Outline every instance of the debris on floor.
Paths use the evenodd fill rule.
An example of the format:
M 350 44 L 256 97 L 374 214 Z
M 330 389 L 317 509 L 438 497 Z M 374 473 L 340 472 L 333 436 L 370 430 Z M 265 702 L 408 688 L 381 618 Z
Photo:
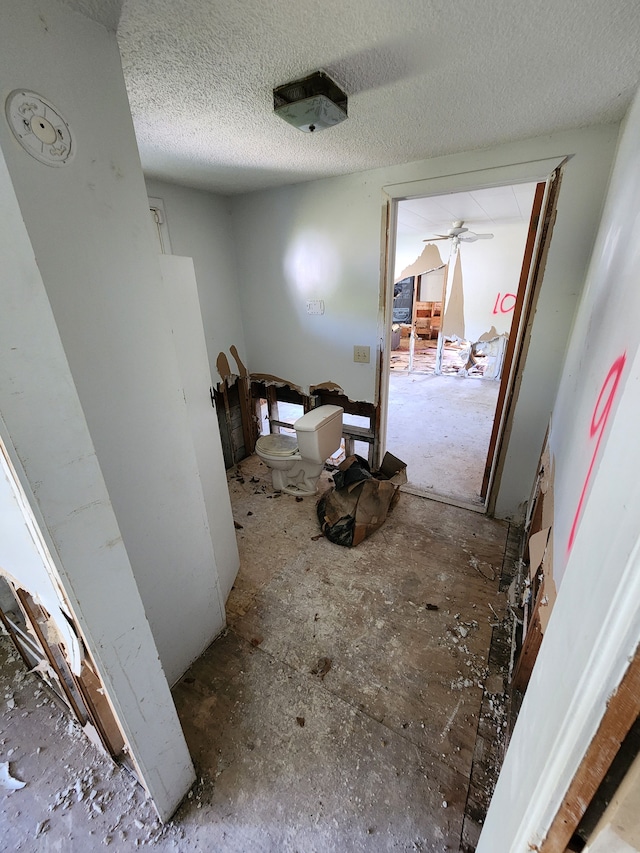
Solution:
M 372 472 L 367 460 L 357 455 L 350 456 L 341 463 L 334 476 L 334 485 L 318 500 L 317 513 L 321 528 L 325 536 L 333 543 L 349 547 L 356 546 L 380 527 L 399 499 L 399 487 L 407 481 L 406 464 L 387 452 L 379 470 Z
M 11 775 L 9 764 L 9 762 L 0 762 L 0 787 L 11 791 L 18 790 L 25 787 L 26 783 L 17 779 Z
M 312 675 L 316 675 L 322 680 L 330 670 L 332 666 L 332 659 L 327 657 L 322 657 L 318 659 L 316 664 L 310 671 Z
M 425 853 L 471 853 L 475 848 L 507 735 L 503 687 L 510 654 L 506 642 L 500 655 L 490 650 L 492 635 L 508 633 L 508 601 L 499 570 L 484 578 L 468 559 L 473 552 L 483 568 L 502 565 L 508 527 L 475 513 L 403 494 L 402 511 L 391 513 L 382 529 L 353 549 L 337 548 L 324 538 L 309 546 L 317 525 L 313 502 L 298 503 L 289 495 L 276 502 L 249 480 L 263 471 L 257 459 L 243 461 L 242 481 L 228 475 L 234 516 L 249 519 L 237 534 L 242 567 L 227 602 L 228 627 L 172 689 L 198 779 L 171 822 L 161 826 L 144 791 L 128 773 L 98 753 L 34 675 L 29 675 L 4 638 L 0 638 L 0 754 L 12 778 L 26 782 L 21 790 L 0 789 L 1 848 L 31 853 L 45 849 L 89 853 L 105 850 L 202 851 L 348 851 L 364 853 L 419 850 Z M 320 490 L 330 486 L 326 472 Z

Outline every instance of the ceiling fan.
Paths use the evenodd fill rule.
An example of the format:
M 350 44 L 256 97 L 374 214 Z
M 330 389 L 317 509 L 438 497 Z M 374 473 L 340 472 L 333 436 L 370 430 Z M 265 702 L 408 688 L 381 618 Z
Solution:
M 440 240 L 451 240 L 456 245 L 461 242 L 474 242 L 481 239 L 485 240 L 494 238 L 493 233 L 476 233 L 463 226 L 465 225 L 463 220 L 452 221 L 452 227 L 448 229 L 447 234 L 437 234 L 430 238 L 425 239 L 423 242 L 432 242 Z

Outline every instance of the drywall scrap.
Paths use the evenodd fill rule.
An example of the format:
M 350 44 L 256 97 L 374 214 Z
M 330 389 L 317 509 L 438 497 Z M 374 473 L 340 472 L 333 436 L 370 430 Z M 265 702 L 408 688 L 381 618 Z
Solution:
M 239 375 L 242 377 L 248 377 L 248 372 L 239 355 L 237 349 L 235 345 L 231 345 L 230 350 L 231 354 L 235 361 L 238 368 Z
M 227 356 L 224 352 L 219 352 L 216 362 L 216 367 L 221 380 L 226 383 L 230 382 L 233 376 Z
M 394 279 L 396 283 L 411 276 L 418 276 L 438 268 L 444 266 L 438 247 L 432 243 L 428 243 L 419 256 L 413 263 L 403 269 L 401 273 Z
M 556 599 L 556 586 L 553 577 L 552 564 L 553 540 L 551 527 L 546 527 L 532 535 L 529 540 L 529 553 L 530 557 L 529 576 L 532 582 L 538 572 L 542 572 L 539 591 L 538 615 L 540 620 L 540 629 L 543 634 L 546 630 L 551 612 Z
M 10 791 L 17 790 L 25 787 L 26 783 L 17 779 L 11 775 L 9 764 L 9 762 L 0 762 L 0 787 Z
M 442 322 L 442 334 L 446 337 L 457 337 L 462 340 L 466 339 L 464 311 L 464 291 L 462 269 L 459 252 L 456 256 L 450 290 L 448 289 Z
M 325 391 L 344 395 L 344 389 L 339 384 L 329 381 L 319 384 L 310 386 L 309 391 L 310 395 L 315 394 L 320 391 Z
M 232 370 L 226 353 L 222 351 L 218 354 L 216 361 L 216 368 L 221 380 L 230 386 L 237 377 L 247 379 L 249 375 L 247 370 L 239 355 L 238 351 L 235 345 L 231 345 L 230 350 L 231 355 L 236 364 L 237 370 Z
M 48 614 L 48 618 L 44 626 L 45 634 L 50 638 L 52 643 L 60 644 L 64 647 L 65 655 L 72 672 L 78 677 L 81 673 L 84 651 L 70 610 L 58 584 L 52 585 L 48 588 L 42 589 L 35 589 L 32 577 L 19 578 L 0 566 L 0 576 L 4 577 L 14 589 L 27 589 L 34 603 L 43 609 Z
M 252 381 L 259 382 L 263 382 L 268 385 L 274 385 L 277 387 L 282 387 L 287 386 L 296 391 L 302 395 L 305 393 L 302 387 L 280 377 L 266 373 L 252 373 L 251 376 Z
M 541 632 L 546 630 L 557 592 L 553 569 L 554 484 L 554 465 L 547 440 L 545 442 L 538 467 L 537 492 L 534 496 L 534 507 L 528 541 L 529 561 L 530 559 L 529 574 L 532 580 L 540 570 L 541 574 L 542 591 L 539 610 Z
M 556 584 L 553 571 L 553 499 L 554 465 L 546 439 L 540 460 L 536 481 L 528 515 L 528 533 L 525 553 L 528 557 L 529 568 L 521 594 L 522 620 L 522 632 L 520 653 L 515 664 L 512 682 L 514 689 L 525 692 L 556 598 Z
M 309 386 L 308 390 L 297 384 L 272 374 L 264 373 L 251 373 L 250 377 L 252 381 L 264 383 L 266 385 L 278 387 L 287 387 L 298 393 L 302 396 L 310 396 L 315 394 L 320 391 L 325 391 L 335 393 L 344 394 L 343 387 L 332 381 L 327 381 L 317 384 Z

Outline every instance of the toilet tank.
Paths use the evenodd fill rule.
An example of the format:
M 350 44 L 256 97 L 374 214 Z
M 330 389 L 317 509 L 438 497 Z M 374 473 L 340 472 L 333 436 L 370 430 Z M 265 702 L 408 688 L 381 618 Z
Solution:
M 342 435 L 342 422 L 343 408 L 335 405 L 324 405 L 314 409 L 295 421 L 294 428 L 296 430 L 298 446 L 301 457 L 319 463 L 323 462 L 340 447 Z

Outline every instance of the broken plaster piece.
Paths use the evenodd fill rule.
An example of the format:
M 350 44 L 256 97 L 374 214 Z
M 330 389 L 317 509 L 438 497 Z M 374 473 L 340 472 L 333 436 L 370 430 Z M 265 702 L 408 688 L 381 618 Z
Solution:
M 223 382 L 227 381 L 231 376 L 231 369 L 226 355 L 224 352 L 220 352 L 217 359 L 216 363 L 216 367 L 219 374 Z
M 545 556 L 550 530 L 549 526 L 534 533 L 530 538 L 528 543 L 530 559 L 529 574 L 532 579 L 541 565 Z
M 0 762 L 0 786 L 6 790 L 18 790 L 25 787 L 26 783 L 15 778 L 11 775 L 9 767 L 9 762 Z

